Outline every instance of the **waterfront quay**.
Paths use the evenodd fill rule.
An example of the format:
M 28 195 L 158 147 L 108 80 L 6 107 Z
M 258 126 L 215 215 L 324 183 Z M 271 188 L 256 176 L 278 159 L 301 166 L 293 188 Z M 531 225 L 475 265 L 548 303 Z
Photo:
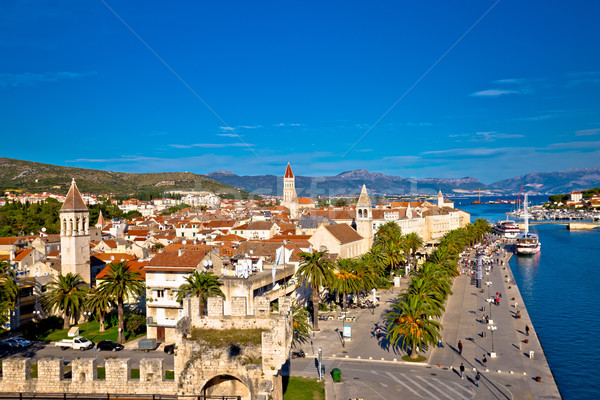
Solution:
M 443 329 L 443 347 L 435 347 L 429 356 L 428 364 L 457 370 L 462 363 L 466 369 L 465 379 L 473 379 L 477 370 L 481 375 L 480 386 L 477 398 L 534 399 L 560 399 L 561 397 L 537 335 L 509 266 L 509 260 L 513 255 L 511 246 L 497 246 L 502 243 L 497 236 L 490 235 L 488 245 L 482 248 L 490 263 L 483 267 L 481 287 L 477 288 L 476 250 L 471 250 L 468 255 L 469 267 L 464 268 L 464 273 L 455 279 L 453 293 L 449 298 L 442 320 Z M 499 304 L 495 305 L 493 301 L 497 293 L 501 294 Z M 458 350 L 459 339 L 463 345 L 462 355 Z M 484 354 L 488 363 L 483 362 Z M 529 326 L 529 335 L 525 328 Z
M 379 292 L 381 306 L 373 310 L 352 310 L 347 313 L 356 319 L 349 321 L 339 320 L 337 314 L 333 320 L 320 321 L 320 329 L 311 340 L 301 346 L 307 354 L 307 359 L 293 359 L 284 374 L 311 377 L 318 377 L 316 356 L 321 347 L 325 375 L 327 399 L 389 399 L 393 398 L 416 399 L 560 399 L 560 394 L 535 331 L 509 266 L 512 251 L 499 247 L 491 235 L 488 245 L 479 248 L 488 253 L 489 271 L 484 266 L 481 289 L 476 286 L 476 269 L 471 266 L 477 259 L 475 248 L 465 254 L 461 268 L 462 274 L 455 278 L 452 295 L 448 298 L 442 320 L 442 347 L 433 347 L 421 353 L 427 357 L 426 362 L 414 363 L 404 361 L 400 358 L 408 353 L 404 350 L 391 347 L 385 336 L 385 316 L 400 292 L 408 286 L 409 280 L 402 278 L 400 288 Z M 334 368 L 342 370 L 342 382 L 334 383 L 329 372 Z M 341 341 L 343 325 L 351 326 L 352 338 L 348 341 Z M 502 296 L 498 306 L 486 300 L 495 296 L 497 291 Z M 461 362 L 465 367 L 464 380 L 460 376 Z M 383 329 L 384 335 L 377 337 L 377 328 Z M 475 378 L 477 370 L 480 374 L 479 388 Z M 462 355 L 458 349 L 459 339 L 463 345 Z M 491 326 L 496 328 L 493 332 L 493 350 Z M 528 337 L 526 333 L 526 325 L 530 328 Z M 465 269 L 464 259 L 470 263 Z M 483 355 L 488 359 L 483 366 Z M 491 319 L 486 324 L 485 316 Z M 516 318 L 517 310 L 521 318 Z

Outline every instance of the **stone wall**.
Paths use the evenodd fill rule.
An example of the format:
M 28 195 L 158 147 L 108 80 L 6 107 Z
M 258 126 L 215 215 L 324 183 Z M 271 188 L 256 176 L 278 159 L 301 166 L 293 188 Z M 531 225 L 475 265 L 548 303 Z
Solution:
M 155 394 L 172 395 L 177 393 L 177 383 L 173 380 L 165 380 L 162 359 L 141 359 L 140 364 L 140 379 L 131 379 L 131 360 L 127 358 L 107 359 L 105 363 L 106 379 L 98 379 L 96 359 L 74 359 L 71 364 L 71 379 L 65 379 L 64 360 L 61 358 L 44 358 L 38 360 L 38 378 L 31 378 L 31 360 L 27 358 L 8 358 L 2 360 L 2 366 L 3 374 L 0 380 L 0 392 L 17 393 L 60 393 L 83 394 L 139 394 L 150 395 Z

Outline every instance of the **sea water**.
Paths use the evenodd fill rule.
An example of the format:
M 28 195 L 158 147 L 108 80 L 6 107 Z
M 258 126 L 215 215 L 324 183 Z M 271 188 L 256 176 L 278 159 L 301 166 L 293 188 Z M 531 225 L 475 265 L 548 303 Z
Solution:
M 534 256 L 514 256 L 510 263 L 514 276 L 561 393 L 564 399 L 600 399 L 600 230 L 590 231 L 569 231 L 565 225 L 531 225 L 530 230 L 540 236 L 541 252 Z M 455 207 L 470 212 L 472 222 L 477 218 L 485 218 L 494 222 L 507 218 L 505 213 L 514 209 L 514 205 L 507 204 L 489 205 L 470 205 L 471 199 L 456 199 Z M 536 204 L 547 201 L 547 197 L 532 196 L 529 202 Z M 496 199 L 482 197 L 482 202 Z

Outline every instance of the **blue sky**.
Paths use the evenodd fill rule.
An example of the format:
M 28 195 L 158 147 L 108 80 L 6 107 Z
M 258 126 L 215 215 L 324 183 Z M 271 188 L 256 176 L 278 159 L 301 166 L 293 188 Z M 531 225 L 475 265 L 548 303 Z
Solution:
M 4 1 L 0 3 L 0 104 L 1 156 L 61 165 L 129 172 L 191 171 L 199 174 L 224 169 L 240 174 L 282 174 L 288 160 L 297 175 L 329 175 L 360 168 L 408 177 L 476 177 L 485 183 L 529 172 L 600 166 L 600 23 L 600 3 L 592 1 L 431 1 L 221 2 L 79 1 Z

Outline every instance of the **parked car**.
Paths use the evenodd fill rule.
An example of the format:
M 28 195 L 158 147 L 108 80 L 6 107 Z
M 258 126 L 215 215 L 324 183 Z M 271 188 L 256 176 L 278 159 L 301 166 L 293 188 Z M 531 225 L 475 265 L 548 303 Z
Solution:
M 304 358 L 306 357 L 305 352 L 301 349 L 297 350 L 299 351 L 295 351 L 291 353 L 291 355 L 293 359 L 298 358 Z
M 147 352 L 151 350 L 155 350 L 157 347 L 157 343 L 156 339 L 151 338 L 153 339 L 143 339 L 139 340 L 138 345 L 138 349 Z
M 123 349 L 125 347 L 122 345 L 109 340 L 104 340 L 97 343 L 96 348 L 99 350 L 115 351 L 119 351 Z
M 28 347 L 32 345 L 32 342 L 23 338 L 19 337 L 16 337 L 12 338 L 6 339 L 0 342 L 0 346 L 4 347 L 17 348 L 24 348 Z
M 165 353 L 170 355 L 174 354 L 175 348 L 175 344 L 164 345 L 164 351 Z
M 91 341 L 81 336 L 77 336 L 71 339 L 63 339 L 55 343 L 55 346 L 63 348 L 63 349 L 68 348 L 72 348 L 76 350 L 85 350 L 90 349 L 95 345 Z

